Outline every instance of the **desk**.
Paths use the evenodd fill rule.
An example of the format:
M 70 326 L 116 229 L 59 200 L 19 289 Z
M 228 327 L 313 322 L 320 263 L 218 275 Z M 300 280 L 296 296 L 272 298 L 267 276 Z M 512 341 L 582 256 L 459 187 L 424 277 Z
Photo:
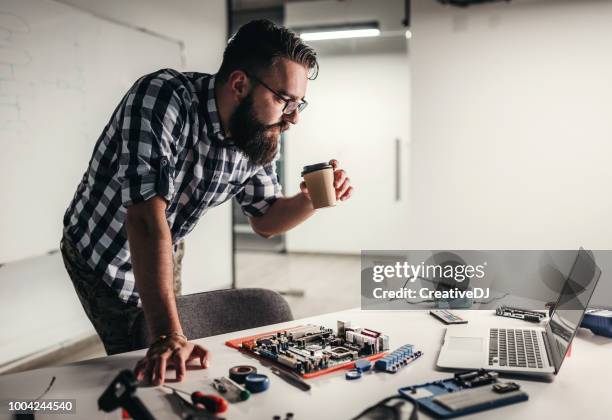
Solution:
M 271 385 L 267 392 L 253 395 L 249 401 L 231 405 L 225 415 L 226 419 L 270 419 L 274 416 L 294 412 L 296 420 L 325 419 L 347 419 L 356 415 L 368 406 L 396 392 L 399 387 L 448 377 L 449 373 L 435 370 L 435 362 L 445 326 L 424 311 L 363 311 L 355 309 L 295 321 L 207 338 L 196 341 L 211 351 L 211 361 L 209 370 L 192 370 L 178 387 L 190 391 L 197 389 L 214 391 L 208 384 L 215 377 L 226 375 L 229 367 L 240 364 L 252 364 L 270 377 Z M 371 328 L 389 334 L 391 350 L 407 343 L 414 344 L 425 353 L 418 361 L 395 374 L 375 373 L 354 381 L 344 380 L 344 372 L 337 372 L 308 380 L 313 388 L 308 392 L 303 392 L 286 383 L 256 361 L 223 344 L 226 340 L 294 325 L 313 323 L 335 328 L 337 319 L 352 321 L 353 325 Z M 609 419 L 612 415 L 612 399 L 609 394 L 612 371 L 612 340 L 592 335 L 588 330 L 580 330 L 574 342 L 571 357 L 566 360 L 559 374 L 552 383 L 523 380 L 517 380 L 529 395 L 529 401 L 470 416 L 476 419 L 487 419 L 494 415 L 504 419 L 548 418 L 553 419 Z M 97 411 L 97 399 L 119 370 L 132 367 L 146 351 L 142 350 L 63 366 L 47 368 L 0 377 L 0 400 L 34 398 L 46 388 L 52 376 L 57 376 L 55 384 L 45 398 L 75 398 L 77 415 L 70 418 L 87 419 L 120 419 L 119 412 L 108 414 Z M 177 418 L 159 388 L 141 388 L 138 392 L 145 404 L 157 418 Z M 505 326 L 524 326 L 523 321 L 495 316 L 492 311 L 467 311 L 456 311 L 473 324 L 494 323 Z M 46 416 L 55 420 L 59 416 Z M 420 418 L 427 418 L 422 412 Z

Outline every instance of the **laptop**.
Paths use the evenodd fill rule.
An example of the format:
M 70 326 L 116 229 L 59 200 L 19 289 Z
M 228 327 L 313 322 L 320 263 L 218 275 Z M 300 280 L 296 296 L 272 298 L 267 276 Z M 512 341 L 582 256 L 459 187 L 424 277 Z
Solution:
M 546 376 L 557 374 L 583 317 L 597 283 L 601 275 L 601 271 L 589 253 L 580 247 L 549 321 L 542 327 L 523 326 L 518 322 L 515 327 L 452 326 L 447 328 L 437 362 L 437 367 L 453 369 L 478 369 L 482 368 L 495 371 L 538 376 Z

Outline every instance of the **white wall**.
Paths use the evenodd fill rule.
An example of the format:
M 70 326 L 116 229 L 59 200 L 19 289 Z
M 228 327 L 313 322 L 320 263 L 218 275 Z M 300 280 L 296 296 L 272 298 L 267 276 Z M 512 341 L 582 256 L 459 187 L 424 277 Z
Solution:
M 472 6 L 467 8 L 444 7 L 430 0 L 415 0 L 413 4 L 411 51 L 412 87 L 412 142 L 411 249 L 577 249 L 580 245 L 593 249 L 612 249 L 612 195 L 608 192 L 612 181 L 612 120 L 609 115 L 612 95 L 612 2 L 591 0 L 571 1 L 516 0 L 512 2 Z M 612 267 L 607 256 L 598 259 L 603 273 L 592 303 L 610 305 L 612 293 Z
M 184 42 L 184 67 L 179 70 L 215 73 L 220 65 L 227 35 L 226 1 L 222 0 L 177 0 L 170 2 L 162 0 L 107 0 L 103 1 L 89 0 L 61 0 L 62 3 L 69 4 L 102 17 L 146 29 Z M 206 214 L 191 234 L 187 237 L 186 250 L 183 267 L 183 294 L 229 287 L 232 279 L 231 207 L 230 202 Z
M 156 32 L 182 41 L 185 46 L 185 70 L 207 72 L 215 72 L 220 64 L 223 50 L 227 40 L 227 25 L 226 2 L 222 0 L 176 0 L 171 2 L 163 0 L 59 0 L 59 2 L 72 5 L 100 16 Z
M 444 7 L 430 0 L 413 1 L 411 53 L 413 97 L 411 244 L 416 249 L 575 249 L 579 246 L 608 249 L 612 247 L 612 196 L 608 191 L 612 181 L 612 120 L 609 115 L 612 95 L 612 1 L 517 1 L 474 6 L 466 8 Z
M 318 79 L 310 82 L 306 96 L 310 104 L 300 117 L 300 122 L 285 135 L 287 194 L 297 193 L 302 166 L 335 158 L 347 172 L 354 187 L 354 193 L 351 199 L 332 209 L 320 209 L 311 219 L 286 234 L 286 248 L 292 252 L 335 253 L 359 254 L 362 249 L 378 249 L 401 248 L 406 234 L 402 228 L 408 212 L 409 117 L 410 101 L 410 74 L 404 31 L 401 22 L 404 12 L 403 0 L 388 0 L 373 2 L 366 0 L 354 0 L 346 2 L 329 1 L 311 2 L 292 2 L 285 5 L 285 24 L 291 28 L 378 21 L 382 32 L 381 37 L 313 42 L 308 43 L 318 52 L 320 68 Z M 400 196 L 396 197 L 396 155 L 400 156 Z M 397 139 L 402 144 L 399 153 L 396 149 Z
M 62 218 L 91 156 L 92 146 L 121 98 L 138 77 L 162 67 L 181 67 L 181 42 L 165 39 L 85 13 L 71 6 L 48 0 L 3 0 L 0 5 L 0 137 L 3 151 L 0 155 L 0 190 L 4 198 L 0 213 L 0 264 L 41 255 L 57 248 L 62 229 Z
M 377 22 L 382 32 L 397 31 L 403 31 L 402 20 L 404 16 L 404 0 L 378 0 L 374 2 L 370 0 L 351 0 L 347 1 L 327 0 L 320 0 L 316 1 L 298 1 L 286 2 L 285 6 L 286 16 L 286 25 L 292 27 L 305 27 L 322 25 L 344 25 L 352 23 Z
M 300 117 L 299 123 L 288 132 L 285 138 L 287 194 L 297 193 L 303 166 L 336 158 L 347 172 L 354 189 L 353 197 L 334 208 L 319 209 L 310 220 L 286 233 L 286 247 L 289 252 L 338 253 L 359 254 L 362 249 L 401 249 L 408 232 L 403 228 L 408 215 L 409 111 L 409 73 L 408 58 L 405 53 L 338 56 L 325 56 L 320 58 L 320 72 L 318 78 L 310 83 L 306 97 L 310 104 Z M 396 197 L 396 138 L 401 141 L 400 198 Z

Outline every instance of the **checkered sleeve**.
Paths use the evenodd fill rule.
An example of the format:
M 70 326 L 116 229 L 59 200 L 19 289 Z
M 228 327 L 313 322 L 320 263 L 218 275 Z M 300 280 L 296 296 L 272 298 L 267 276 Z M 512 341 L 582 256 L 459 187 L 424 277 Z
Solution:
M 174 169 L 176 158 L 177 143 L 186 117 L 186 108 L 170 80 L 173 76 L 166 72 L 157 72 L 139 79 L 126 95 L 119 124 L 121 132 L 121 144 L 118 175 L 121 183 L 122 205 L 127 206 L 145 201 L 158 195 L 169 202 L 174 194 Z
M 278 180 L 277 174 L 275 169 L 276 165 L 276 159 L 269 164 L 264 165 L 247 181 L 244 187 L 236 196 L 236 200 L 240 205 L 244 214 L 250 217 L 258 217 L 264 215 L 268 209 L 278 198 L 283 196 L 282 192 L 282 188 Z

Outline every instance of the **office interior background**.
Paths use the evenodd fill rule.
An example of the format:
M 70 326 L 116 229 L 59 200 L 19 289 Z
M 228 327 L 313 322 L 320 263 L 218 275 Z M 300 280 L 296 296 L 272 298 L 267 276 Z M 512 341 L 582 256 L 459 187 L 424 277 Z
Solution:
M 296 318 L 360 306 L 360 251 L 366 249 L 576 249 L 580 246 L 597 250 L 612 249 L 612 197 L 607 190 L 612 183 L 612 120 L 609 113 L 612 94 L 612 2 L 603 0 L 514 0 L 459 8 L 431 0 L 309 0 L 174 0 L 0 0 L 0 190 L 4 199 L 0 211 L 0 320 L 0 374 L 105 355 L 103 349 L 81 307 L 58 253 L 62 216 L 87 165 L 94 144 L 120 98 L 138 77 L 166 66 L 184 71 L 217 72 L 228 37 L 242 24 L 260 17 L 294 28 L 375 23 L 381 34 L 372 38 L 310 41 L 320 56 L 320 75 L 308 85 L 308 106 L 297 125 L 284 135 L 278 170 L 286 195 L 298 193 L 302 166 L 337 158 L 348 174 L 356 191 L 351 199 L 334 208 L 320 210 L 307 222 L 284 235 L 267 240 L 255 236 L 238 207 L 229 202 L 208 212 L 187 239 L 182 278 L 183 294 L 234 287 L 266 287 L 285 294 Z M 612 285 L 604 262 L 602 279 L 593 299 L 593 305 L 612 306 Z M 520 292 L 527 296 L 541 285 L 522 282 Z

